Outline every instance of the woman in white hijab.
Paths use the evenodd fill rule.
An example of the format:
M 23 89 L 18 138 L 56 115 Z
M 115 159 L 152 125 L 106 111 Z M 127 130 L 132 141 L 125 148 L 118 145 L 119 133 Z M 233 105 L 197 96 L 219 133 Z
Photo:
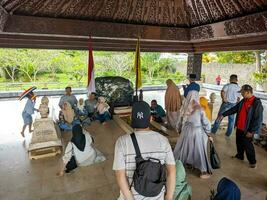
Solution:
M 103 97 L 99 97 L 98 100 L 98 102 L 96 106 L 97 114 L 96 119 L 100 121 L 103 124 L 107 123 L 105 122 L 111 119 L 110 113 L 109 112 L 109 108 L 110 108 L 108 104 L 106 103 L 106 99 Z
M 89 132 L 88 132 L 81 127 L 81 125 L 77 124 L 73 126 L 72 131 L 72 137 L 70 141 L 68 143 L 64 152 L 64 154 L 60 163 L 61 164 L 60 169 L 60 171 L 56 174 L 63 177 L 64 173 L 68 173 L 80 166 L 88 166 L 93 164 L 96 163 L 104 161 L 105 159 L 104 155 L 93 146 L 94 141 Z
M 197 91 L 192 91 L 188 93 L 188 94 L 185 100 L 181 109 L 181 113 L 182 129 L 180 137 L 178 137 L 176 145 L 174 151 L 174 155 L 175 159 L 181 160 L 185 164 L 191 165 L 193 167 L 199 169 L 201 178 L 209 178 L 209 174 L 211 174 L 211 167 L 208 160 L 207 151 L 207 145 L 209 138 L 212 142 L 212 138 L 208 135 L 210 133 L 211 125 L 199 103 L 199 95 Z

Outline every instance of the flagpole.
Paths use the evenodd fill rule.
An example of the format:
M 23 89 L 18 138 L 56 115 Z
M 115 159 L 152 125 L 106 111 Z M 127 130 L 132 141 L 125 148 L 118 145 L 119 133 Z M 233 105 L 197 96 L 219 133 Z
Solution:
M 94 65 L 93 54 L 92 39 L 90 34 L 88 44 L 88 72 L 87 83 L 87 87 L 88 93 L 95 92 L 95 88 L 94 71 Z
M 140 41 L 138 36 L 136 51 L 135 59 L 136 61 L 136 82 L 135 86 L 136 92 L 135 90 L 136 94 L 136 98 L 138 98 L 138 82 L 140 81 L 138 76 L 139 72 L 139 67 L 137 67 L 141 64 L 139 63 L 140 51 Z

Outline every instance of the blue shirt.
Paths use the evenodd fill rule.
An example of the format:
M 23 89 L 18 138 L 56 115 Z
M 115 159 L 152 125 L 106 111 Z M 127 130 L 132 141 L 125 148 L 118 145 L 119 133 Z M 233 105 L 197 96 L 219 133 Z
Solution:
M 71 104 L 72 108 L 75 108 L 76 107 L 78 102 L 75 96 L 71 94 L 70 96 L 66 95 L 64 95 L 62 96 L 58 105 L 61 107 L 63 106 L 64 102 L 69 102 Z
M 31 101 L 33 100 L 28 99 L 23 111 L 24 112 L 25 112 L 30 115 L 34 114 L 34 111 L 37 109 L 34 108 L 35 104 L 35 102 Z
M 200 89 L 200 85 L 195 82 L 193 82 L 189 84 L 186 88 L 184 87 L 183 86 L 184 92 L 184 97 L 186 97 L 189 92 L 192 91 L 198 91 L 199 93 Z

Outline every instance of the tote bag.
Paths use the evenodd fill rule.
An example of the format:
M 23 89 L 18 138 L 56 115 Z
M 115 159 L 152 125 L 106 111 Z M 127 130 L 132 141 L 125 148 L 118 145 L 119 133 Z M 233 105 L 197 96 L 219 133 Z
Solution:
M 218 169 L 222 166 L 221 165 L 220 159 L 216 151 L 213 143 L 211 141 L 210 143 L 210 162 L 213 169 Z

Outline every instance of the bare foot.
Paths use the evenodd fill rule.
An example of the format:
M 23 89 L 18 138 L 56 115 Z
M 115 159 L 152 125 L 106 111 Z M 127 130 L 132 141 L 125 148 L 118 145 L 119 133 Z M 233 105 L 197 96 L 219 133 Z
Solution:
M 103 121 L 102 125 L 106 125 L 108 123 L 104 122 Z
M 32 131 L 34 130 L 29 130 L 30 133 L 34 132 Z
M 58 172 L 55 174 L 60 177 L 62 177 L 64 174 L 64 172 L 62 171 Z
M 22 137 L 24 138 L 25 137 L 24 132 L 21 132 Z

